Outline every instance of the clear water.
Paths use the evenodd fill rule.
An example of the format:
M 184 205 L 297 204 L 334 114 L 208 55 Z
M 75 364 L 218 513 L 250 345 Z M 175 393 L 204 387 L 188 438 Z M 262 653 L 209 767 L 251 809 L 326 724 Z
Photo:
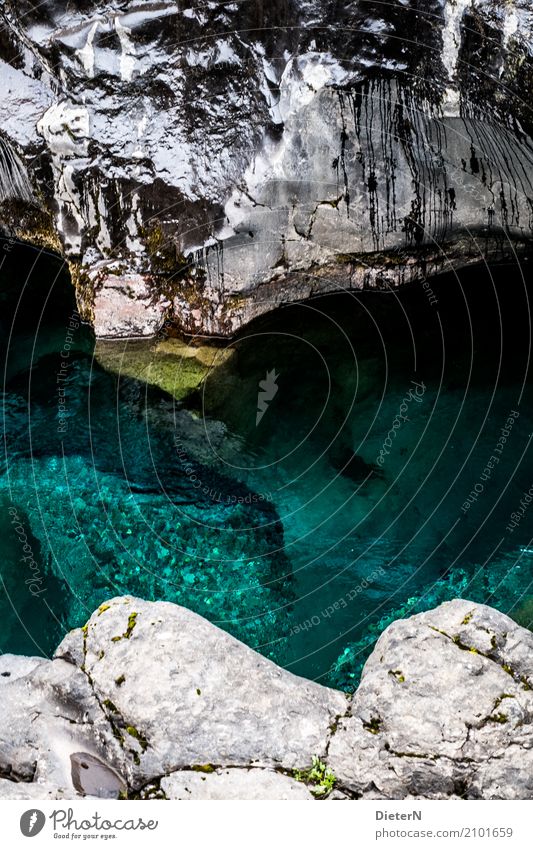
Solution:
M 339 295 L 281 309 L 247 327 L 236 340 L 224 344 L 203 384 L 182 403 L 144 382 L 107 373 L 94 361 L 92 335 L 83 326 L 74 329 L 63 383 L 61 355 L 74 307 L 69 281 L 57 260 L 14 247 L 6 253 L 1 273 L 4 378 L 2 413 L 4 452 L 0 485 L 1 651 L 49 654 L 67 629 L 82 624 L 94 608 L 113 595 L 126 593 L 184 603 L 298 674 L 350 689 L 377 635 L 391 620 L 457 596 L 492 603 L 528 627 L 533 619 L 533 509 L 523 499 L 533 483 L 529 303 L 519 268 L 477 269 L 431 282 L 438 302 L 430 303 L 423 289 Z M 65 386 L 66 421 L 58 416 L 58 386 Z M 263 397 L 262 418 L 257 422 L 258 401 Z M 498 442 L 510 416 L 505 442 Z

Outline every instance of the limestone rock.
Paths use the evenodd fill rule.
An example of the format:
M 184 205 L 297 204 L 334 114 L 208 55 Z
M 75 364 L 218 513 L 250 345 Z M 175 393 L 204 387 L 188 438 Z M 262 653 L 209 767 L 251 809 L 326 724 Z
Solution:
M 79 646 L 84 642 L 84 667 L 100 704 L 104 705 L 110 722 L 122 738 L 125 751 L 133 755 L 126 768 L 132 785 L 139 785 L 152 777 L 197 764 L 281 766 L 287 768 L 309 766 L 314 755 L 324 757 L 330 728 L 347 707 L 347 699 L 343 694 L 302 679 L 282 669 L 189 610 L 166 602 L 152 603 L 127 597 L 112 600 L 92 616 L 86 627 L 86 634 L 72 632 L 57 651 L 79 659 Z
M 167 308 L 171 304 L 151 289 L 146 278 L 138 274 L 121 275 L 106 273 L 95 292 L 94 309 L 94 327 L 96 335 L 103 338 L 120 336 L 137 337 L 154 336 L 162 326 Z
M 0 714 L 0 776 L 10 779 L 21 793 L 28 787 L 51 785 L 65 798 L 76 797 L 72 780 L 71 753 L 85 752 L 111 764 L 120 772 L 125 758 L 113 735 L 113 731 L 91 689 L 86 675 L 78 668 L 63 660 L 23 659 L 16 664 L 8 657 L 7 662 L 16 675 L 13 679 L 2 679 L 2 710 Z
M 313 801 L 313 796 L 305 785 L 287 776 L 268 769 L 219 769 L 209 774 L 187 770 L 174 773 L 161 781 L 161 787 L 168 799 L 189 800 L 290 800 L 299 801 L 304 800 Z
M 42 242 L 45 229 L 49 244 L 58 245 L 76 273 L 79 308 L 103 337 L 155 334 L 165 314 L 188 332 L 228 335 L 256 316 L 282 303 L 333 290 L 394 287 L 485 258 L 512 258 L 532 237 L 529 204 L 533 184 L 532 123 L 527 94 L 532 80 L 533 49 L 530 0 L 435 0 L 373 4 L 307 0 L 189 5 L 165 0 L 156 4 L 102 0 L 96 5 L 4 0 L 0 8 L 0 79 L 2 83 L 0 167 L 0 222 L 7 233 Z M 129 303 L 132 286 L 139 306 Z
M 20 783 L 0 778 L 0 800 L 44 800 L 67 799 L 75 798 L 75 796 L 56 787 L 50 784 L 33 782 L 34 783 L 20 782 Z
M 76 787 L 97 798 L 128 791 L 149 799 L 161 791 L 170 798 L 213 799 L 311 799 L 313 788 L 295 780 L 295 767 L 302 777 L 310 766 L 335 780 L 329 799 L 533 799 L 533 634 L 492 608 L 459 599 L 391 625 L 381 636 L 364 669 L 361 684 L 352 699 L 283 670 L 194 613 L 172 604 L 121 597 L 100 606 L 84 628 L 68 633 L 52 660 L 6 656 L 0 660 L 2 707 L 0 718 L 0 798 L 78 798 Z
M 362 681 L 354 697 L 349 716 L 342 719 L 329 747 L 328 763 L 342 786 L 361 796 L 371 798 L 533 798 L 533 635 L 504 615 L 488 607 L 464 601 L 452 601 L 434 610 L 392 624 L 381 636 L 364 669 Z

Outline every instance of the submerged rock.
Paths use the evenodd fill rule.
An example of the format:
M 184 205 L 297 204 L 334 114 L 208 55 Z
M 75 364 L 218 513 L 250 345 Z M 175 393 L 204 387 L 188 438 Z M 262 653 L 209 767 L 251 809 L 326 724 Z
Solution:
M 352 697 L 291 675 L 190 611 L 168 603 L 152 603 L 124 596 L 100 607 L 84 628 L 69 633 L 52 660 L 4 657 L 1 664 L 3 710 L 0 721 L 0 798 L 75 798 L 78 790 L 104 796 L 111 790 L 101 775 L 112 776 L 113 791 L 125 783 L 129 792 L 144 798 L 267 799 L 356 798 L 393 799 L 414 798 L 533 799 L 533 635 L 490 607 L 457 600 L 391 625 L 382 635 L 366 665 L 360 687 Z M 100 773 L 84 786 L 78 774 L 81 759 Z
M 383 478 L 383 471 L 373 463 L 368 463 L 359 455 L 354 453 L 350 446 L 335 443 L 329 454 L 329 458 L 333 466 L 340 474 L 357 483 L 364 483 L 369 481 L 373 478 Z

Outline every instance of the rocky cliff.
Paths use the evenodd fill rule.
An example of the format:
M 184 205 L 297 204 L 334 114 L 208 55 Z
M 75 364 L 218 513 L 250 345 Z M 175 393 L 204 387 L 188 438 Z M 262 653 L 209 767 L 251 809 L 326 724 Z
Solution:
M 191 799 L 401 799 L 406 798 L 533 799 L 533 635 L 493 609 L 466 601 L 447 602 L 434 610 L 392 624 L 381 636 L 365 667 L 359 688 L 353 697 L 292 675 L 192 612 L 172 604 L 121 597 L 99 607 L 84 627 L 67 634 L 52 660 L 5 655 L 0 658 L 0 798 L 36 798 L 117 797 Z
M 152 335 L 167 318 L 189 332 L 228 335 L 255 316 L 285 302 L 332 290 L 368 287 L 390 288 L 484 258 L 494 260 L 527 249 L 531 235 L 533 159 L 531 109 L 527 102 L 532 80 L 533 14 L 529 0 L 394 0 L 390 3 L 328 0 L 246 0 L 242 2 L 91 2 L 57 3 L 2 0 L 0 44 L 0 219 L 5 233 L 55 248 L 69 260 L 81 308 L 100 336 Z

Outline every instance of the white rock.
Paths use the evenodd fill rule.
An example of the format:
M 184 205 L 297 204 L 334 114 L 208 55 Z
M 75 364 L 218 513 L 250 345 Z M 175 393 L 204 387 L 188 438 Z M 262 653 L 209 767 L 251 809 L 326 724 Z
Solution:
M 165 602 L 152 603 L 128 597 L 113 600 L 106 611 L 94 613 L 87 625 L 84 666 L 100 703 L 111 702 L 108 714 L 124 738 L 124 748 L 138 754 L 127 766 L 129 779 L 136 784 L 184 767 L 208 763 L 224 766 L 255 764 L 288 768 L 309 766 L 314 755 L 324 757 L 330 728 L 338 716 L 346 711 L 347 699 L 343 694 L 300 678 L 278 667 L 231 636 L 187 609 Z M 70 634 L 58 649 L 58 654 L 78 655 L 83 635 L 78 631 Z
M 86 627 L 69 633 L 52 660 L 4 657 L 0 668 L 13 674 L 2 681 L 2 711 L 0 718 L 0 798 L 77 798 L 71 775 L 71 754 L 95 766 L 88 786 L 100 796 L 99 773 L 116 786 L 124 779 L 132 790 L 159 784 L 169 798 L 214 799 L 311 799 L 311 788 L 292 779 L 292 768 L 306 769 L 317 755 L 337 778 L 331 799 L 414 799 L 418 798 L 533 799 L 533 634 L 491 608 L 465 601 L 449 602 L 434 610 L 392 624 L 378 640 L 353 699 L 284 671 L 194 613 L 172 604 L 124 597 L 110 601 L 93 614 Z
M 328 762 L 340 783 L 361 796 L 376 798 L 444 798 L 459 796 L 470 798 L 533 798 L 533 634 L 491 608 L 464 601 L 452 601 L 434 610 L 392 624 L 382 635 L 366 665 L 348 717 L 341 720 L 329 748 Z
M 163 323 L 168 304 L 163 297 L 154 292 L 150 287 L 148 278 L 139 274 L 110 274 L 100 277 L 99 287 L 96 291 L 94 305 L 94 328 L 97 337 L 145 337 L 155 335 Z
M 168 799 L 187 800 L 291 800 L 298 801 L 305 800 L 312 801 L 314 797 L 305 785 L 287 776 L 268 769 L 219 769 L 210 774 L 187 770 L 174 773 L 161 781 L 161 787 Z

